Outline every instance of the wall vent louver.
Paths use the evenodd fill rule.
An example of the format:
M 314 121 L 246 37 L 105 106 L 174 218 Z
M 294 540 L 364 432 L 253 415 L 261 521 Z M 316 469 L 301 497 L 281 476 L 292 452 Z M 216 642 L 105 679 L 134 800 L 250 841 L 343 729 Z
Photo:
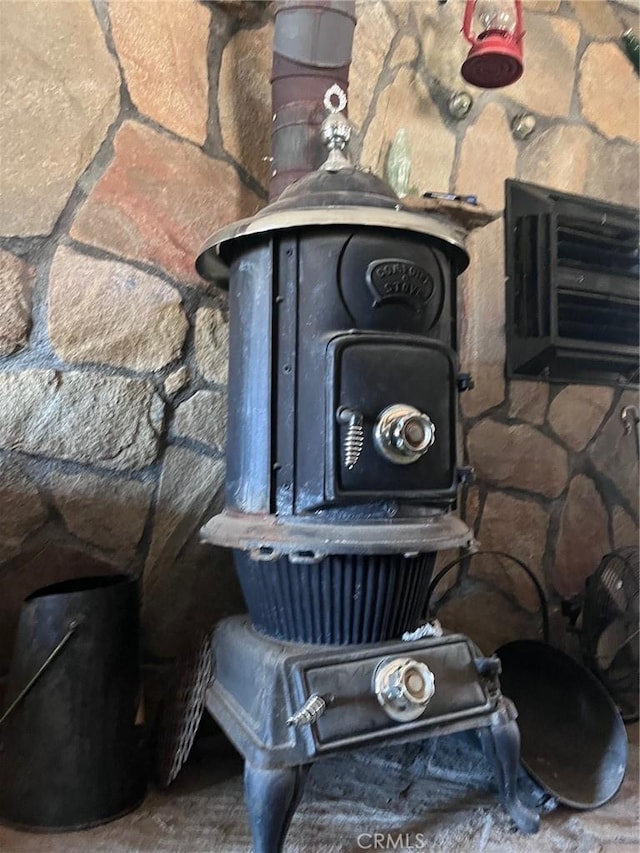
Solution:
M 549 381 L 606 384 L 637 383 L 640 327 L 639 250 L 639 216 L 637 210 L 562 193 L 515 181 L 507 181 L 505 218 L 506 240 L 507 371 L 509 376 L 545 379 Z

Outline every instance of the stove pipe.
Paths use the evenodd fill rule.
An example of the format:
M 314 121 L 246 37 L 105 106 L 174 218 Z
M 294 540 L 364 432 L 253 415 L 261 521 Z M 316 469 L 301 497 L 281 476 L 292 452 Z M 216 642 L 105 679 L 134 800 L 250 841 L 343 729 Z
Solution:
M 273 167 L 269 196 L 270 200 L 276 199 L 288 185 L 319 167 L 324 159 L 325 153 L 319 138 L 319 128 L 325 116 L 323 105 L 324 93 L 334 84 L 339 85 L 344 92 L 348 92 L 348 78 L 355 22 L 355 0 L 294 0 L 294 2 L 279 2 L 276 8 L 273 53 L 272 86 L 272 149 Z

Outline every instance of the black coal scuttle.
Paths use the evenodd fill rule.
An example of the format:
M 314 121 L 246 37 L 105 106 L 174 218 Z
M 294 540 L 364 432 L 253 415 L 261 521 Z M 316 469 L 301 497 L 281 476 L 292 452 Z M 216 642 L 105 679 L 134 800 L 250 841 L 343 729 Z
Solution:
M 499 692 L 497 659 L 485 659 L 467 637 L 408 634 L 421 623 L 436 551 L 470 544 L 471 530 L 451 511 L 464 471 L 457 466 L 456 429 L 458 395 L 470 380 L 459 372 L 456 351 L 456 277 L 469 263 L 461 231 L 441 218 L 409 211 L 382 180 L 352 166 L 346 153 L 351 127 L 329 101 L 321 133 L 330 153 L 323 167 L 295 183 L 254 218 L 233 224 L 214 235 L 199 255 L 197 269 L 208 280 L 228 279 L 230 320 L 229 404 L 226 508 L 202 529 L 206 540 L 232 548 L 250 616 L 223 620 L 214 634 L 215 675 L 207 694 L 207 707 L 245 758 L 245 791 L 256 853 L 280 851 L 310 763 L 333 752 L 375 743 L 397 743 L 462 729 L 479 728 L 494 766 L 505 806 L 521 830 L 536 831 L 539 818 L 518 800 L 515 783 L 520 741 L 513 707 Z

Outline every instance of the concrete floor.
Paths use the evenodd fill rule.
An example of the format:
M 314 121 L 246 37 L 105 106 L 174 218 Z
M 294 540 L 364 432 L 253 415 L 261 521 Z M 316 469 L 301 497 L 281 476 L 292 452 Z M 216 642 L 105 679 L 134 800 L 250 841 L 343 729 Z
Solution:
M 638 849 L 638 725 L 629 728 L 630 758 L 625 784 L 612 802 L 594 812 L 579 812 L 561 808 L 543 817 L 540 834 L 527 837 L 513 831 L 487 781 L 487 769 L 479 752 L 466 752 L 457 771 L 451 770 L 452 738 L 442 738 L 415 745 L 339 757 L 322 762 L 313 768 L 306 792 L 289 832 L 285 853 L 356 853 L 364 849 L 372 850 L 372 833 L 390 834 L 389 842 L 379 849 L 443 853 L 636 853 Z M 245 853 L 251 848 L 242 790 L 241 761 L 228 745 L 215 738 L 197 743 L 188 764 L 168 791 L 151 791 L 142 805 L 128 816 L 91 830 L 59 835 L 23 833 L 0 827 L 0 852 L 5 853 Z

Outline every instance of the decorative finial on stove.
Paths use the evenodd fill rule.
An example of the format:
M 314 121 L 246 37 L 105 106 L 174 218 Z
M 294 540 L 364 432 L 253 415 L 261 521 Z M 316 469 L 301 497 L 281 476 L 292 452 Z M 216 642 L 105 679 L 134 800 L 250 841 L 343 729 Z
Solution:
M 347 96 L 340 86 L 334 84 L 326 92 L 324 98 L 324 105 L 328 113 L 321 126 L 321 139 L 330 151 L 326 161 L 320 168 L 331 172 L 353 167 L 347 149 L 351 135 L 352 129 L 347 117 L 342 113 L 347 104 Z

